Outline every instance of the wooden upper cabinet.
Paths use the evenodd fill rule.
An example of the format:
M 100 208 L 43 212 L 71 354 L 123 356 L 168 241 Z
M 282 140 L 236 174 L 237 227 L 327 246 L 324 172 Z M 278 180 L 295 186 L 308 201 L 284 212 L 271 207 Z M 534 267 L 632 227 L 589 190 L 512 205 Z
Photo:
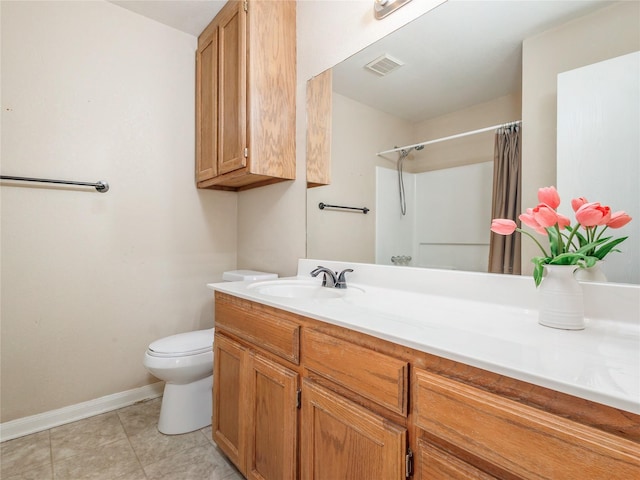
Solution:
M 307 115 L 307 131 L 306 146 L 307 168 L 307 188 L 330 184 L 331 178 L 331 131 L 332 125 L 331 121 L 332 115 L 332 72 L 330 68 L 307 82 L 307 101 L 306 105 Z
M 241 190 L 295 178 L 296 42 L 296 1 L 249 0 L 244 2 L 230 0 L 199 37 L 196 58 L 196 177 L 198 188 Z

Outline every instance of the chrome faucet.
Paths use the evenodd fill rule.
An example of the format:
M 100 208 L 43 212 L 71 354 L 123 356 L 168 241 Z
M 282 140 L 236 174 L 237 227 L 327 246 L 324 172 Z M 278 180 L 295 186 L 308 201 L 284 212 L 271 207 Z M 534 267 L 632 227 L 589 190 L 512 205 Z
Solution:
M 336 282 L 335 288 L 344 289 L 348 288 L 347 287 L 346 281 L 345 274 L 354 271 L 351 269 L 346 269 L 339 273 L 337 284 Z
M 353 269 L 346 269 L 339 273 L 335 272 L 325 267 L 319 266 L 311 272 L 311 276 L 315 277 L 321 273 L 324 273 L 323 281 L 321 286 L 332 288 L 344 289 L 347 288 L 345 274 L 349 272 L 353 272 Z

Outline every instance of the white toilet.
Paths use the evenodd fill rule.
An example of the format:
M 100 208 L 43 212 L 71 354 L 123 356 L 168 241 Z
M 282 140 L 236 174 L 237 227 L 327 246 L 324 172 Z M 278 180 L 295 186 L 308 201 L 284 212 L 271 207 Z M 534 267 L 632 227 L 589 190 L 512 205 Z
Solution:
M 162 404 L 157 430 L 164 434 L 182 434 L 203 428 L 211 424 L 212 406 L 213 366 L 213 354 L 214 328 L 183 333 L 163 338 L 151 343 L 144 355 L 143 365 L 152 374 L 165 382 Z M 272 274 L 247 270 L 238 270 L 223 273 L 224 281 L 256 281 L 277 278 L 277 274 Z

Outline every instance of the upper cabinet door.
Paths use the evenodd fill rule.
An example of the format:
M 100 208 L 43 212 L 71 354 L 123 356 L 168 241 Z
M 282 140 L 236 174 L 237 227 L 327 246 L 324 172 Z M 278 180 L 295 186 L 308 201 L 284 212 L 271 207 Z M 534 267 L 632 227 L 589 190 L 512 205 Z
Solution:
M 197 147 L 196 156 L 196 173 L 197 181 L 207 180 L 218 175 L 217 159 L 218 121 L 217 113 L 218 97 L 218 28 L 213 28 L 199 38 L 196 56 L 196 143 Z
M 247 75 L 246 52 L 246 13 L 243 7 L 243 2 L 230 2 L 227 8 L 223 9 L 218 19 L 219 39 L 219 89 L 218 114 L 219 122 L 218 163 L 219 174 L 227 173 L 246 166 L 245 152 L 247 135 Z

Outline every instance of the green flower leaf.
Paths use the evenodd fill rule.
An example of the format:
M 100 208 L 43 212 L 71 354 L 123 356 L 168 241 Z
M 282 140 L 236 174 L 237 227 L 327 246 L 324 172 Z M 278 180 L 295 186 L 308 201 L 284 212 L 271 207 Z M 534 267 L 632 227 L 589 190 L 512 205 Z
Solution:
M 609 253 L 613 251 L 620 251 L 613 248 L 616 246 L 628 238 L 629 237 L 620 237 L 622 238 L 615 239 L 605 244 L 598 249 L 594 253 L 593 251 L 593 256 L 601 260 Z M 609 239 L 612 237 L 608 237 L 605 241 Z

